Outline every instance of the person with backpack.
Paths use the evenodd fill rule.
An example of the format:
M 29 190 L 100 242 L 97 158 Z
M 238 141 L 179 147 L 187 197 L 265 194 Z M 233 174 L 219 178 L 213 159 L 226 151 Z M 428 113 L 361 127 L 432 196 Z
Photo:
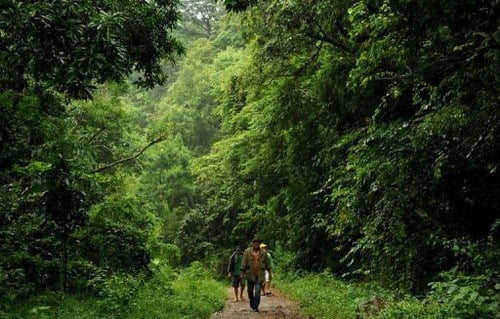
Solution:
M 242 251 L 240 246 L 237 246 L 232 254 L 229 259 L 227 271 L 228 271 L 228 276 L 232 281 L 232 287 L 234 288 L 235 300 L 233 301 L 237 302 L 244 299 L 243 297 L 243 293 L 245 286 L 244 280 L 240 277 L 241 269 L 241 264 L 243 256 Z
M 254 312 L 258 312 L 261 298 L 261 287 L 265 280 L 265 270 L 269 270 L 269 278 L 272 278 L 272 268 L 270 259 L 267 253 L 264 252 L 260 247 L 261 241 L 255 237 L 252 241 L 252 245 L 244 251 L 241 266 L 241 273 L 240 275 L 241 279 L 247 278 L 247 291 L 251 307 Z

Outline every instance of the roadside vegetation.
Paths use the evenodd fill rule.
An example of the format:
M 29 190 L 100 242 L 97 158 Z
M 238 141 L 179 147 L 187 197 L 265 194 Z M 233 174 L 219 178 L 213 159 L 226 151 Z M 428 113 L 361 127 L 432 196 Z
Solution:
M 352 318 L 358 306 L 376 296 L 385 304 L 372 315 L 387 319 L 408 318 L 497 319 L 500 312 L 500 242 L 500 130 L 498 1 L 318 0 L 169 0 L 37 1 L 3 0 L 0 5 L 0 318 L 205 318 L 223 306 L 224 285 L 212 279 L 222 276 L 231 250 L 257 236 L 274 249 L 279 285 L 302 303 L 306 311 L 319 318 Z
M 194 319 L 207 318 L 213 313 L 222 309 L 226 298 L 227 287 L 220 282 L 213 279 L 213 272 L 208 270 L 199 263 L 194 263 L 189 267 L 181 269 L 174 269 L 166 265 L 155 264 L 152 272 L 148 277 L 136 276 L 116 275 L 106 278 L 101 278 L 102 282 L 97 283 L 85 293 L 75 294 L 68 294 L 52 292 L 31 296 L 25 300 L 17 300 L 8 311 L 0 313 L 0 318 L 19 319 L 61 319 L 65 318 L 80 319 L 141 319 L 145 318 L 168 319 Z

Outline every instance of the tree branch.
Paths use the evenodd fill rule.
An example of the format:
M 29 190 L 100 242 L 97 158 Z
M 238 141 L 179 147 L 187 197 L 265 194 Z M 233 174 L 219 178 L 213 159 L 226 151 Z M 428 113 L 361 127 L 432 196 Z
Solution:
M 103 132 L 106 130 L 106 127 L 102 127 L 98 129 L 90 138 L 87 143 L 90 144 Z
M 156 144 L 164 140 L 164 136 L 161 136 L 153 140 L 148 144 L 145 146 L 134 155 L 126 158 L 120 159 L 111 163 L 102 166 L 98 168 L 93 170 L 92 173 L 97 173 L 108 169 L 118 165 L 121 164 L 134 160 L 140 156 L 149 148 L 155 144 Z
M 315 51 L 312 56 L 311 56 L 305 61 L 301 67 L 293 72 L 295 74 L 293 75 L 298 75 L 304 70 L 310 66 L 313 62 L 317 61 L 317 59 L 320 53 L 323 46 L 323 42 L 319 42 L 321 43 L 317 46 Z
M 323 34 L 315 34 L 312 32 L 308 32 L 307 34 L 311 39 L 319 41 L 328 43 L 343 51 L 344 52 L 351 53 L 353 52 L 353 48 L 352 48 L 338 40 L 327 36 Z

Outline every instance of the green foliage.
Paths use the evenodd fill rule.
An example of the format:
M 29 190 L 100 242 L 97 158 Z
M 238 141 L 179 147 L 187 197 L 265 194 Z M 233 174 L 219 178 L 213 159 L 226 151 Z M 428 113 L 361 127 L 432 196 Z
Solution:
M 226 88 L 224 84 L 241 68 L 240 64 L 246 56 L 243 50 L 219 44 L 217 39 L 213 40 L 202 39 L 192 42 L 188 48 L 189 54 L 183 62 L 182 68 L 177 74 L 177 79 L 169 88 L 165 96 L 158 106 L 157 112 L 161 119 L 156 123 L 160 128 L 173 136 L 180 134 L 184 142 L 189 148 L 199 152 L 206 152 L 207 148 L 213 143 L 215 133 L 218 127 L 218 121 L 212 114 L 218 102 Z
M 220 5 L 216 1 L 204 0 L 181 0 L 181 18 L 176 28 L 176 32 L 180 34 L 180 39 L 187 41 L 199 38 L 210 38 L 216 33 L 219 21 L 224 12 Z
M 34 287 L 26 282 L 25 273 L 24 269 L 5 269 L 0 266 L 0 319 L 3 312 L 11 310 L 12 305 L 14 301 L 19 299 L 19 297 L 23 297 L 33 293 Z
M 402 300 L 392 302 L 389 307 L 381 313 L 380 318 L 469 318 L 498 318 L 500 289 L 498 285 L 498 270 L 492 261 L 498 259 L 498 248 L 487 244 L 480 245 L 471 243 L 454 241 L 452 245 L 455 246 L 455 253 L 461 257 L 458 265 L 451 270 L 441 273 L 438 281 L 430 283 L 431 291 L 423 300 L 407 297 Z M 483 254 L 478 254 L 477 249 L 481 249 Z M 465 268 L 473 267 L 465 273 Z
M 421 295 L 423 299 L 390 300 L 382 318 L 421 317 L 489 318 L 498 313 L 498 211 L 500 194 L 498 96 L 498 4 L 486 1 L 439 1 L 433 3 L 397 0 L 223 1 L 228 11 L 242 12 L 221 17 L 220 7 L 207 1 L 183 1 L 183 20 L 177 34 L 189 41 L 187 55 L 177 68 L 162 68 L 161 59 L 171 60 L 183 49 L 170 33 L 177 20 L 177 1 L 134 1 L 24 2 L 10 0 L 0 6 L 0 210 L 5 212 L 0 220 L 0 295 L 2 315 L 13 312 L 20 317 L 57 317 L 61 308 L 55 307 L 50 292 L 46 301 L 27 296 L 57 289 L 101 296 L 96 316 L 141 316 L 151 311 L 151 317 L 206 317 L 222 304 L 223 295 L 204 270 L 226 257 L 228 247 L 247 242 L 255 233 L 277 250 L 277 264 L 284 269 L 332 271 L 293 280 L 288 287 L 318 316 L 352 317 L 355 304 L 371 294 L 388 294 L 372 287 L 339 283 L 329 273 L 351 279 L 370 279 L 401 291 Z M 96 85 L 112 80 L 119 82 L 126 76 L 146 87 L 165 81 L 165 72 L 177 72 L 168 86 L 148 94 L 123 84 Z M 198 260 L 204 261 L 179 274 L 172 267 Z M 67 304 L 88 305 L 69 296 Z M 323 284 L 340 293 L 332 295 L 322 289 Z M 75 101 L 93 96 L 93 101 Z
M 178 1 L 162 1 L 146 2 L 138 4 L 127 0 L 108 1 L 104 3 L 96 3 L 92 1 L 83 1 L 78 3 L 24 2 L 9 0 L 2 4 L 0 29 L 2 33 L 3 45 L 1 49 L 2 59 L 0 66 L 3 75 L 0 81 L 12 88 L 25 87 L 30 79 L 75 97 L 89 97 L 95 82 L 100 83 L 110 80 L 121 80 L 134 70 L 143 73 L 136 82 L 150 87 L 165 80 L 160 64 L 161 59 L 165 57 L 171 59 L 182 50 L 181 46 L 169 33 L 178 19 L 176 8 Z M 5 74 L 11 74 L 9 79 Z
M 257 3 L 257 0 L 224 0 L 224 4 L 226 8 L 227 9 L 225 10 L 238 12 L 246 10 L 248 7 Z
M 210 270 L 200 262 L 195 262 L 184 271 L 180 273 L 178 280 L 174 282 L 173 286 L 179 297 L 173 304 L 174 306 L 173 313 L 180 314 L 180 318 L 207 318 L 214 312 L 223 308 L 226 297 L 226 287 L 220 283 L 212 279 Z
M 15 272 L 22 274 L 22 283 L 37 288 L 85 289 L 86 276 L 90 276 L 100 268 L 87 262 L 97 257 L 99 266 L 104 266 L 102 254 L 106 252 L 117 252 L 114 257 L 130 258 L 120 247 L 119 233 L 130 240 L 131 255 L 139 257 L 137 263 L 130 266 L 135 269 L 137 264 L 142 264 L 139 268 L 144 269 L 148 262 L 147 245 L 152 238 L 154 218 L 145 223 L 148 215 L 142 213 L 137 202 L 115 200 L 95 206 L 92 211 L 107 210 L 108 219 L 89 217 L 88 211 L 90 206 L 105 197 L 104 187 L 110 192 L 120 184 L 119 178 L 92 174 L 92 169 L 115 160 L 128 151 L 123 141 L 140 144 L 142 137 L 129 138 L 134 128 L 131 113 L 114 94 L 105 95 L 103 90 L 93 103 L 74 103 L 66 114 L 67 118 L 47 117 L 40 114 L 36 119 L 43 128 L 44 135 L 41 142 L 14 145 L 23 152 L 29 150 L 30 158 L 14 157 L 11 169 L 2 170 L 2 198 L 9 200 L 3 204 L 7 218 L 2 220 L 3 225 L 2 240 L 7 244 L 1 248 L 5 260 L 5 268 L 8 273 Z M 114 234 L 115 241 L 101 241 L 99 247 L 94 252 L 90 241 L 99 242 L 106 235 Z M 91 233 L 104 235 L 82 241 L 82 234 L 87 234 L 88 239 Z M 127 218 L 129 230 L 125 230 L 122 225 Z M 133 219 L 132 210 L 138 210 L 137 219 Z M 111 119 L 121 121 L 121 126 L 113 123 Z M 126 264 L 122 261 L 116 260 L 108 263 Z M 17 289 L 20 298 L 24 289 Z M 143 230 L 137 231 L 135 222 Z
M 189 238 L 189 240 L 179 240 L 179 247 L 183 252 L 184 262 L 187 263 L 197 260 L 202 260 L 212 255 L 215 249 L 214 245 L 212 242 L 210 230 L 206 225 L 212 222 L 213 215 L 210 215 L 206 212 L 199 211 L 194 209 L 184 216 L 178 231 L 179 235 L 179 238 Z
M 111 196 L 102 202 L 93 206 L 89 214 L 89 221 L 86 228 L 79 237 L 82 243 L 83 255 L 97 266 L 114 271 L 137 272 L 147 269 L 151 256 L 149 248 L 150 243 L 155 242 L 154 233 L 155 221 L 154 216 L 150 213 L 139 203 L 137 199 Z
M 189 267 L 180 271 L 175 280 L 170 279 L 166 280 L 159 277 L 160 273 L 156 272 L 153 275 L 153 280 L 148 282 L 142 287 L 134 301 L 134 306 L 130 308 L 124 318 L 163 318 L 167 319 L 174 318 L 207 318 L 214 312 L 223 308 L 226 295 L 226 288 L 220 283 L 212 279 L 209 271 L 199 263 L 195 263 Z
M 439 281 L 430 283 L 431 291 L 427 298 L 431 303 L 435 302 L 446 305 L 449 309 L 448 314 L 457 318 L 496 318 L 500 310 L 499 298 L 500 294 L 500 286 L 497 284 L 500 276 L 497 265 L 497 261 L 500 255 L 500 249 L 496 244 L 490 241 L 475 243 L 463 239 L 461 240 L 455 240 L 448 243 L 458 261 L 456 266 L 450 270 L 440 274 Z
M 194 164 L 194 159 L 207 152 L 209 147 L 217 138 L 220 115 L 216 108 L 226 89 L 226 86 L 243 67 L 241 65 L 249 55 L 240 48 L 233 48 L 226 38 L 217 37 L 212 40 L 208 39 L 200 39 L 192 42 L 188 47 L 188 54 L 182 63 L 182 67 L 176 75 L 176 80 L 169 88 L 155 110 L 156 119 L 151 128 L 153 132 L 162 132 L 168 139 L 152 153 L 144 163 L 144 174 L 142 174 L 138 191 L 142 197 L 150 200 L 155 213 L 164 221 L 163 234 L 165 240 L 175 242 L 181 249 L 184 263 L 188 263 L 214 253 L 215 244 L 207 244 L 215 239 L 214 235 L 225 236 L 215 229 L 204 229 L 207 224 L 204 216 L 210 215 L 203 207 L 201 211 L 198 207 L 203 201 L 203 187 L 197 188 L 193 183 L 193 170 L 198 170 L 198 164 Z M 230 26 L 221 26 L 221 33 L 228 33 Z M 223 214 L 218 217 L 208 217 L 213 221 L 225 218 Z M 234 24 L 231 19 L 225 22 Z
M 358 304 L 373 296 L 383 296 L 384 300 L 392 297 L 388 292 L 374 286 L 366 284 L 354 283 L 346 283 L 334 278 L 328 271 L 318 274 L 310 274 L 298 277 L 288 275 L 278 278 L 276 285 L 281 288 L 300 303 L 306 313 L 318 318 L 336 318 L 343 319 L 354 318 Z
M 448 314 L 456 318 L 496 318 L 500 310 L 498 300 L 500 293 L 499 286 L 495 287 L 488 275 L 469 276 L 452 272 L 445 275 L 445 281 L 432 283 L 432 290 L 429 298 L 432 302 L 435 300 L 446 305 L 449 309 Z
M 115 190 L 121 177 L 94 173 L 116 166 L 124 156 L 129 156 L 131 144 L 140 143 L 143 139 L 140 133 L 132 134 L 135 120 L 117 96 L 123 92 L 111 86 L 93 102 L 79 103 L 74 99 L 94 97 L 97 84 L 122 80 L 136 71 L 135 82 L 147 88 L 165 81 L 161 60 L 165 58 L 171 61 L 183 48 L 170 34 L 177 20 L 177 1 L 151 1 L 138 4 L 130 1 L 117 1 L 45 2 L 8 0 L 0 4 L 0 114 L 0 181 L 1 229 L 1 262 L 3 281 L 9 287 L 5 293 L 10 303 L 25 297 L 35 289 L 83 289 L 86 279 L 102 270 L 90 262 L 89 241 L 82 243 L 77 236 L 83 233 L 97 233 L 96 242 L 107 236 L 110 242 L 99 242 L 101 253 L 114 244 L 114 250 L 106 251 L 124 259 L 123 253 L 136 253 L 127 257 L 138 257 L 130 268 L 147 268 L 149 253 L 145 244 L 153 238 L 151 227 L 137 228 L 144 226 L 139 220 L 131 220 L 125 228 L 122 221 L 88 219 L 88 208 Z M 127 245 L 140 249 L 119 252 L 118 234 L 128 240 Z M 100 255 L 98 263 L 115 266 L 116 261 L 102 262 L 104 258 Z M 116 206 L 122 212 L 126 211 L 116 203 L 108 206 Z
M 181 253 L 179 247 L 175 245 L 163 243 L 159 243 L 154 243 L 156 244 L 152 249 L 155 259 L 151 262 L 154 264 L 159 264 L 163 263 L 168 265 L 172 267 L 177 267 L 180 263 L 181 257 Z
M 141 285 L 141 278 L 128 275 L 112 275 L 99 285 L 99 290 L 97 293 L 99 300 L 95 303 L 101 308 L 100 312 L 109 314 L 109 317 L 122 317 L 126 312 L 129 305 L 134 299 Z
M 16 308 L 8 312 L 0 312 L 0 318 L 18 319 L 23 318 L 34 319 L 54 318 L 65 318 L 88 319 L 106 318 L 110 319 L 119 318 L 133 319 L 146 318 L 177 318 L 182 319 L 191 318 L 196 319 L 209 317 L 213 312 L 222 309 L 226 295 L 226 287 L 210 278 L 210 273 L 200 264 L 195 264 L 177 273 L 164 262 L 153 267 L 152 274 L 148 279 L 129 275 L 114 275 L 99 283 L 98 300 L 87 296 L 83 298 L 65 294 L 45 294 L 32 297 L 16 304 Z
M 444 319 L 461 318 L 459 317 L 455 317 L 450 314 L 448 307 L 441 304 L 430 302 L 432 303 L 425 303 L 419 300 L 410 298 L 390 304 L 390 306 L 383 309 L 377 318 L 384 319 L 397 319 L 401 318 L 416 319 L 420 318 L 437 319 Z
M 57 293 L 51 293 L 28 298 L 21 303 L 16 304 L 15 311 L 4 313 L 5 317 L 1 317 L 2 314 L 0 312 L 0 318 L 19 319 L 25 318 L 28 319 L 70 318 L 83 319 L 90 319 L 99 318 L 99 314 L 98 309 L 95 305 L 95 299 L 89 298 L 83 298 Z
M 244 34 L 251 56 L 250 63 L 228 82 L 216 110 L 221 118 L 221 137 L 212 147 L 210 152 L 193 164 L 197 186 L 207 200 L 203 219 L 210 228 L 229 226 L 230 242 L 239 242 L 256 232 L 272 244 L 279 241 L 285 249 L 294 251 L 294 265 L 306 269 L 330 268 L 337 274 L 352 278 L 367 277 L 381 281 L 384 285 L 419 294 L 428 291 L 428 283 L 437 279 L 441 272 L 452 269 L 459 261 L 445 243 L 461 238 L 480 243 L 493 233 L 491 241 L 497 243 L 497 230 L 489 231 L 498 218 L 498 144 L 495 137 L 499 132 L 497 91 L 492 83 L 498 83 L 498 33 L 494 3 L 478 1 L 463 3 L 443 0 L 434 6 L 406 1 L 267 1 L 250 8 L 244 15 Z M 478 264 L 478 271 L 464 270 L 466 276 L 488 272 L 489 266 Z M 485 254 L 476 249 L 474 255 L 480 258 Z
M 498 287 L 485 276 L 470 277 L 454 272 L 443 274 L 445 281 L 432 284 L 432 293 L 424 299 L 419 299 L 409 296 L 397 297 L 392 293 L 373 285 L 343 282 L 331 276 L 329 272 L 324 272 L 320 274 L 294 275 L 287 273 L 283 274 L 278 272 L 276 284 L 298 301 L 307 313 L 319 318 L 355 318 L 356 310 L 360 304 L 374 296 L 382 297 L 384 304 L 380 312 L 375 318 L 391 319 L 402 318 L 427 318 L 431 319 L 448 318 L 497 318 L 498 312 Z

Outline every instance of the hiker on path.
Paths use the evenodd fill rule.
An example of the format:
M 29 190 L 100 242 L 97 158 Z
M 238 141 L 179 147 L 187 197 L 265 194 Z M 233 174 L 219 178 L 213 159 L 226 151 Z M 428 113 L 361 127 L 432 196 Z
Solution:
M 265 280 L 265 270 L 269 270 L 269 278 L 272 279 L 272 271 L 271 262 L 267 254 L 260 248 L 261 240 L 254 238 L 252 241 L 252 245 L 244 251 L 241 267 L 241 279 L 247 278 L 247 289 L 250 305 L 253 311 L 258 312 L 260 303 L 261 293 L 261 287 Z
M 271 289 L 271 283 L 270 272 L 266 268 L 265 273 L 265 280 L 262 286 L 262 295 L 265 295 L 270 296 L 271 294 L 270 287 Z M 269 248 L 267 244 L 262 243 L 260 246 L 261 250 L 265 253 L 266 253 L 269 259 L 270 263 L 270 268 L 273 270 L 274 266 L 271 254 L 269 252 Z
M 237 246 L 232 254 L 229 259 L 227 271 L 228 271 L 228 276 L 232 281 L 232 286 L 234 289 L 235 299 L 234 301 L 236 302 L 240 300 L 244 300 L 243 293 L 245 286 L 244 279 L 240 278 L 241 270 L 241 264 L 243 257 L 242 251 L 240 246 Z

